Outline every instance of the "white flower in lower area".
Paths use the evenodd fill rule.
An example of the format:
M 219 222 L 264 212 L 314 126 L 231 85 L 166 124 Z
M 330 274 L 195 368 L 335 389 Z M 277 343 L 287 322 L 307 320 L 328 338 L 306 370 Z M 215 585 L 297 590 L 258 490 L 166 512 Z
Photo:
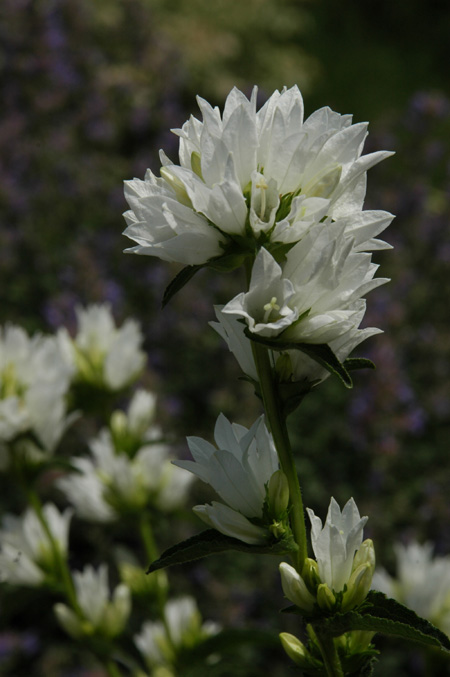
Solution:
M 207 638 L 221 630 L 217 624 L 210 622 L 203 623 L 194 598 L 186 596 L 181 598 L 168 601 L 164 609 L 164 622 L 160 621 L 153 622 L 149 621 L 143 625 L 140 633 L 134 637 L 135 644 L 146 661 L 151 672 L 156 667 L 162 665 L 170 666 L 175 663 L 178 653 L 193 648 Z
M 256 110 L 257 89 L 253 90 L 250 100 L 235 88 L 228 94 L 222 114 L 202 99 L 198 98 L 203 120 L 192 117 L 176 133 L 180 136 L 179 165 L 173 163 L 161 152 L 161 179 L 148 170 L 144 181 L 137 179 L 125 182 L 125 196 L 130 208 L 124 215 L 128 226 L 124 234 L 137 244 L 129 251 L 189 265 L 203 264 L 225 252 L 238 249 L 245 237 L 250 247 L 263 239 L 269 248 L 276 243 L 295 243 L 326 215 L 336 219 L 361 210 L 365 195 L 367 170 L 390 154 L 383 151 L 361 156 L 367 132 L 367 123 L 351 124 L 351 116 L 338 114 L 327 108 L 319 109 L 304 122 L 302 97 L 298 87 L 274 92 L 260 111 Z M 373 234 L 368 232 L 364 245 L 371 249 Z
M 59 566 L 57 561 L 58 557 L 66 558 L 67 554 L 69 526 L 73 511 L 67 508 L 62 514 L 53 504 L 45 504 L 42 510 L 43 517 L 52 536 L 52 541 L 38 516 L 30 507 L 21 518 L 9 514 L 4 516 L 0 533 L 0 579 L 14 585 L 37 586 L 53 579 L 58 579 Z M 57 547 L 58 554 L 54 552 Z
M 57 341 L 54 337 L 39 335 L 29 337 L 22 328 L 8 324 L 4 329 L 0 328 L 0 441 L 7 443 L 13 442 L 18 435 L 27 433 L 32 436 L 27 441 L 27 451 L 37 460 L 42 459 L 51 454 L 71 420 L 66 414 L 66 406 L 65 397 L 70 383 L 70 369 L 66 364 Z
M 428 620 L 445 632 L 450 636 L 450 556 L 433 556 L 433 547 L 431 543 L 420 544 L 412 541 L 409 545 L 395 544 L 395 551 L 397 562 L 397 575 L 394 579 L 382 568 L 376 570 L 372 582 L 372 588 L 380 591 L 410 608 L 420 616 Z
M 78 515 L 84 519 L 103 522 L 113 521 L 123 514 L 139 511 L 152 504 L 162 511 L 171 511 L 180 507 L 185 501 L 192 479 L 189 474 L 175 467 L 170 461 L 168 446 L 158 443 L 148 444 L 140 447 L 132 458 L 125 453 L 118 453 L 115 448 L 109 430 L 103 430 L 90 444 L 92 458 L 72 458 L 71 463 L 78 472 L 67 476 L 58 481 L 58 485 L 75 508 Z
M 134 320 L 128 319 L 120 328 L 116 326 L 109 304 L 94 304 L 86 308 L 78 307 L 76 311 L 78 323 L 78 330 L 73 340 L 65 328 L 61 329 L 58 333 L 58 338 L 68 364 L 74 373 L 74 379 L 114 391 L 119 390 L 133 382 L 143 369 L 146 361 L 146 355 L 141 349 L 143 338 L 139 325 Z
M 211 485 L 226 505 L 216 502 L 211 505 L 197 506 L 193 509 L 206 523 L 224 533 L 249 543 L 260 543 L 267 539 L 269 534 L 267 529 L 252 522 L 252 518 L 257 519 L 262 518 L 267 484 L 272 476 L 278 469 L 278 458 L 272 439 L 264 423 L 263 417 L 259 418 L 250 429 L 235 423 L 231 424 L 222 413 L 217 420 L 214 433 L 217 448 L 208 442 L 198 437 L 190 437 L 186 440 L 195 461 L 175 461 L 176 465 L 186 469 L 198 476 L 201 480 Z
M 370 588 L 375 564 L 375 556 L 372 542 L 369 538 L 363 542 L 363 529 L 368 517 L 361 518 L 357 507 L 353 499 L 349 500 L 341 511 L 336 501 L 332 497 L 325 524 L 308 508 L 308 512 L 311 523 L 311 538 L 315 559 L 307 559 L 300 574 L 286 562 L 280 565 L 283 589 L 286 596 L 306 614 L 311 614 L 316 604 L 322 609 L 331 610 L 337 608 L 345 611 L 359 605 L 365 598 Z
M 84 570 L 73 574 L 76 597 L 80 612 L 77 613 L 64 604 L 60 603 L 56 604 L 54 608 L 55 613 L 61 625 L 67 633 L 76 639 L 82 638 L 84 636 L 98 635 L 111 638 L 121 634 L 127 622 L 131 609 L 131 597 L 130 592 L 126 585 L 122 583 L 117 586 L 111 596 L 108 581 L 108 571 L 106 565 L 102 565 L 96 570 L 88 564 Z
M 245 374 L 256 381 L 258 380 L 258 376 L 252 352 L 251 341 L 245 336 L 244 329 L 244 325 L 241 320 L 240 316 L 222 312 L 224 306 L 214 306 L 217 321 L 209 323 L 215 330 L 226 342 L 230 351 L 235 357 L 240 367 Z

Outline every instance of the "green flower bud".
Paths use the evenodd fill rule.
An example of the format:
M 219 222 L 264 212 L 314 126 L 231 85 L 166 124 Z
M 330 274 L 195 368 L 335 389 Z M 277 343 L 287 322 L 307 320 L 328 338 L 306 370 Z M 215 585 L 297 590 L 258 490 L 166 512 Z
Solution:
M 309 653 L 303 643 L 293 635 L 289 633 L 284 632 L 279 635 L 284 650 L 291 660 L 292 660 L 299 666 L 303 668 L 307 667 L 309 662 L 308 659 Z
M 363 602 L 369 591 L 371 586 L 373 574 L 373 569 L 370 563 L 367 562 L 360 565 L 352 574 L 348 582 L 346 591 L 343 596 L 342 605 L 342 611 L 347 611 L 357 606 Z
M 321 582 L 318 567 L 317 561 L 311 558 L 306 558 L 301 574 L 304 581 L 310 591 L 314 593 Z
M 326 583 L 321 583 L 317 589 L 317 601 L 320 608 L 326 610 L 331 611 L 334 609 L 336 602 L 336 598 L 332 591 Z
M 169 184 L 174 191 L 177 199 L 180 203 L 190 207 L 192 207 L 191 199 L 190 201 L 184 185 L 180 179 L 173 175 L 167 167 L 161 167 L 160 172 L 161 177 Z
M 281 517 L 287 510 L 289 502 L 289 489 L 287 477 L 281 470 L 277 470 L 270 478 L 268 488 L 268 497 L 269 509 L 272 515 L 276 518 Z
M 201 166 L 201 158 L 200 154 L 196 151 L 194 151 L 191 155 L 191 168 L 194 173 L 201 179 L 203 180 L 203 178 Z
M 376 559 L 375 561 L 375 552 L 373 542 L 371 539 L 366 539 L 360 546 L 356 553 L 354 558 L 352 567 L 352 571 L 355 571 L 361 564 L 368 563 L 372 566 L 372 572 L 375 568 Z
M 293 372 L 292 363 L 290 355 L 286 352 L 281 353 L 276 362 L 275 369 L 279 379 L 282 382 L 288 382 L 291 380 Z

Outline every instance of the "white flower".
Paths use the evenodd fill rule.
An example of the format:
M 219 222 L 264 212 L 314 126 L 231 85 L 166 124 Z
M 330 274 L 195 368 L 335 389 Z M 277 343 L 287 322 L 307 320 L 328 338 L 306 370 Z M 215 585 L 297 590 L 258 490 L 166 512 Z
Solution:
M 365 306 L 362 296 L 388 280 L 382 278 L 373 279 L 377 266 L 371 262 L 370 254 L 356 251 L 352 240 L 345 236 L 345 220 L 320 223 L 287 253 L 285 263 L 281 267 L 263 247 L 258 254 L 253 267 L 249 291 L 238 295 L 223 308 L 223 313 L 241 316 L 245 319 L 250 332 L 263 336 L 274 337 L 281 335 L 283 340 L 294 343 L 329 344 L 352 331 L 357 334 L 361 313 Z
M 55 613 L 62 627 L 75 639 L 96 634 L 102 635 L 111 638 L 120 634 L 126 625 L 131 609 L 131 599 L 130 592 L 126 585 L 122 583 L 117 586 L 110 596 L 107 566 L 102 564 L 97 571 L 88 564 L 83 571 L 74 573 L 73 578 L 78 605 L 83 616 L 82 618 L 66 605 L 61 603 L 56 604 L 54 608 Z
M 125 512 L 136 512 L 151 504 L 164 511 L 170 511 L 178 508 L 184 503 L 192 479 L 189 474 L 173 466 L 169 459 L 167 446 L 159 443 L 149 444 L 140 447 L 135 455 L 131 458 L 125 453 L 118 453 L 113 444 L 109 431 L 103 429 L 90 444 L 92 458 L 72 458 L 71 463 L 78 472 L 67 476 L 58 481 L 58 485 L 75 508 L 79 516 L 90 521 L 108 522 L 116 519 Z
M 258 376 L 252 352 L 251 343 L 244 333 L 244 325 L 240 320 L 239 316 L 223 312 L 223 306 L 214 306 L 217 322 L 209 322 L 210 326 L 224 339 L 227 344 L 229 349 L 234 355 L 243 372 L 248 376 L 256 381 L 258 380 Z
M 37 515 L 30 507 L 21 518 L 11 515 L 5 515 L 0 532 L 0 579 L 16 585 L 35 586 L 42 584 L 48 578 L 58 578 L 58 563 L 55 558 L 54 546 L 58 547 L 59 555 L 64 558 L 67 556 L 69 526 L 73 510 L 67 509 L 61 514 L 53 504 L 47 504 L 43 506 L 43 516 L 53 539 L 53 545 Z
M 229 422 L 222 413 L 217 420 L 214 433 L 217 448 L 208 442 L 198 437 L 191 437 L 186 440 L 195 461 L 175 461 L 176 465 L 186 469 L 198 476 L 201 480 L 211 485 L 225 504 L 213 501 L 211 505 L 196 506 L 194 510 L 206 523 L 223 533 L 251 544 L 260 543 L 267 539 L 269 533 L 266 529 L 251 522 L 251 518 L 261 518 L 266 494 L 266 484 L 278 469 L 278 459 L 272 439 L 264 423 L 263 417 L 259 418 L 249 430 L 243 426 Z
M 161 179 L 148 171 L 144 180 L 125 181 L 125 196 L 131 209 L 124 214 L 128 227 L 124 233 L 138 244 L 128 251 L 186 264 L 202 264 L 224 253 L 233 242 L 233 238 L 251 235 L 272 242 L 292 243 L 297 241 L 326 215 L 336 219 L 361 210 L 366 190 L 366 171 L 391 153 L 378 152 L 360 157 L 368 128 L 366 123 L 351 125 L 351 115 L 342 116 L 326 108 L 320 109 L 303 122 L 303 101 L 297 86 L 273 94 L 260 110 L 256 110 L 256 87 L 249 101 L 238 89 L 233 89 L 226 99 L 223 115 L 202 99 L 197 99 L 204 121 L 191 117 L 180 130 L 173 130 L 180 136 L 179 165 L 174 164 L 161 152 Z M 381 246 L 379 242 L 372 243 L 375 233 L 368 227 L 365 234 L 365 247 Z M 386 226 L 391 217 L 385 213 L 386 222 L 376 234 Z
M 363 540 L 363 529 L 368 517 L 361 518 L 357 507 L 352 497 L 346 504 L 342 511 L 333 497 L 330 504 L 325 524 L 322 527 L 322 522 L 311 509 L 307 509 L 311 524 L 311 539 L 313 549 L 318 566 L 321 582 L 326 583 L 333 592 L 340 592 L 349 580 L 351 574 L 355 554 Z
M 354 500 L 350 499 L 341 511 L 336 501 L 332 497 L 325 524 L 308 508 L 308 512 L 311 523 L 311 539 L 315 560 L 307 559 L 300 573 L 287 563 L 281 563 L 280 568 L 283 592 L 306 616 L 314 611 L 317 604 L 320 609 L 329 611 L 337 609 L 346 611 L 362 603 L 369 591 L 375 564 L 375 556 L 372 542 L 368 539 L 363 542 L 363 529 L 368 517 L 361 518 Z
M 189 649 L 200 643 L 205 639 L 219 631 L 219 626 L 211 622 L 203 623 L 194 598 L 186 596 L 167 602 L 164 609 L 164 623 L 160 621 L 153 622 L 149 621 L 143 625 L 140 633 L 134 637 L 135 644 L 147 662 L 150 670 L 159 665 L 170 665 L 176 661 L 177 653 L 185 649 Z
M 71 421 L 71 417 L 66 417 L 66 407 L 65 396 L 69 386 L 70 370 L 66 365 L 55 337 L 36 335 L 30 338 L 22 328 L 9 324 L 2 331 L 0 327 L 0 441 L 9 442 L 22 433 L 31 433 L 35 435 L 39 445 L 28 442 L 29 451 L 37 458 L 49 455 L 54 449 L 66 428 Z
M 397 562 L 397 577 L 393 578 L 382 568 L 376 570 L 373 579 L 372 588 L 380 591 L 412 609 L 420 616 L 428 620 L 440 628 L 450 636 L 450 556 L 433 556 L 433 547 L 431 543 L 420 544 L 412 541 L 409 545 L 396 544 L 395 551 Z
M 95 304 L 84 308 L 78 307 L 76 311 L 78 322 L 78 330 L 76 336 L 72 340 L 64 327 L 58 333 L 58 338 L 67 363 L 75 374 L 75 379 L 114 391 L 119 390 L 128 385 L 137 377 L 144 367 L 146 359 L 145 353 L 141 349 L 143 338 L 139 325 L 134 320 L 128 319 L 120 328 L 116 327 L 109 304 Z

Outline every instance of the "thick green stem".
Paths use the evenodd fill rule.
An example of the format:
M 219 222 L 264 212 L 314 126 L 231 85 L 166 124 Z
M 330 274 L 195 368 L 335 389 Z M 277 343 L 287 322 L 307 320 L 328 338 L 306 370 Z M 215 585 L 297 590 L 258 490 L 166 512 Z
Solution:
M 270 362 L 268 349 L 256 342 L 252 342 L 253 355 L 258 374 L 260 388 L 268 423 L 280 461 L 281 468 L 286 476 L 288 481 L 290 496 L 290 518 L 293 535 L 299 549 L 297 553 L 293 556 L 296 568 L 300 571 L 307 556 L 307 545 L 303 503 L 295 462 L 290 443 L 285 417 L 281 409 L 280 402 L 277 396 L 273 369 Z
M 319 632 L 315 632 L 315 638 L 319 646 L 326 671 L 327 677 L 344 677 L 344 674 L 339 656 L 333 637 L 329 635 L 321 634 Z

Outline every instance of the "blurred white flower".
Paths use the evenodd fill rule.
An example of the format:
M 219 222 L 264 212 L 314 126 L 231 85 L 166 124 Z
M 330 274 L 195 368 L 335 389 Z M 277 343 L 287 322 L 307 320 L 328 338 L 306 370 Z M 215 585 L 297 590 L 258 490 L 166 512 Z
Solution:
M 450 556 L 433 556 L 433 547 L 431 543 L 420 544 L 412 541 L 409 545 L 396 544 L 394 548 L 397 561 L 397 575 L 394 579 L 382 568 L 376 569 L 372 583 L 372 588 L 380 591 L 410 608 L 420 616 L 428 620 L 441 629 L 450 637 Z
M 141 349 L 143 338 L 140 328 L 137 322 L 131 319 L 126 320 L 120 328 L 116 327 L 109 304 L 96 304 L 83 308 L 79 306 L 76 310 L 78 324 L 78 330 L 73 340 L 65 328 L 59 329 L 58 338 L 67 363 L 73 371 L 75 380 L 88 382 L 93 385 L 113 391 L 119 390 L 133 382 L 141 372 L 146 362 L 146 355 Z
M 144 624 L 139 634 L 134 637 L 135 644 L 148 664 L 150 671 L 160 665 L 172 665 L 176 660 L 178 652 L 193 648 L 207 638 L 217 633 L 220 629 L 217 624 L 210 622 L 203 623 L 194 598 L 186 596 L 181 598 L 168 601 L 164 609 L 164 622 L 159 621 L 153 622 L 149 621 Z
M 335 219 L 361 211 L 365 195 L 367 170 L 391 154 L 383 151 L 361 156 L 367 130 L 367 123 L 351 124 L 351 115 L 340 115 L 324 107 L 303 121 L 303 101 L 297 86 L 273 94 L 260 110 L 256 110 L 257 91 L 255 87 L 250 100 L 235 87 L 226 98 L 223 114 L 198 97 L 203 122 L 191 117 L 180 130 L 174 130 L 179 136 L 179 165 L 173 164 L 161 151 L 161 179 L 148 170 L 144 180 L 135 179 L 125 182 L 125 195 L 130 208 L 124 215 L 128 226 L 124 233 L 138 244 L 129 251 L 190 265 L 201 264 L 224 253 L 236 238 L 251 237 L 260 241 L 290 243 L 296 242 L 326 215 Z M 366 228 L 365 248 L 384 246 L 373 238 L 390 222 L 390 215 L 379 211 L 379 229 Z
M 58 481 L 58 486 L 74 506 L 78 516 L 90 521 L 108 522 L 117 519 L 120 515 L 141 510 L 147 506 L 152 505 L 163 511 L 172 511 L 182 506 L 185 501 L 192 479 L 189 474 L 175 467 L 170 461 L 168 446 L 159 443 L 145 444 L 139 448 L 133 457 L 117 451 L 114 446 L 110 432 L 104 428 L 90 444 L 92 458 L 74 458 L 70 460 L 77 472 L 62 478 Z
M 0 533 L 0 579 L 11 584 L 27 586 L 37 586 L 43 583 L 48 579 L 58 579 L 59 565 L 56 557 L 66 558 L 67 554 L 69 526 L 73 511 L 67 508 L 62 514 L 53 504 L 45 504 L 42 510 L 45 521 L 52 536 L 53 544 L 36 513 L 30 508 L 20 517 L 8 514 L 4 516 Z M 55 545 L 58 549 L 59 556 L 54 551 Z
M 216 447 L 199 437 L 187 437 L 188 446 L 195 461 L 175 461 L 176 465 L 188 470 L 210 485 L 225 503 L 213 501 L 211 505 L 201 505 L 194 507 L 194 511 L 210 526 L 225 534 L 239 539 L 250 544 L 260 543 L 266 541 L 270 533 L 264 527 L 254 524 L 250 519 L 262 517 L 267 485 L 272 475 L 278 470 L 278 459 L 274 444 L 261 416 L 250 429 L 235 423 L 231 424 L 221 413 L 217 420 L 214 433 Z
M 325 524 L 308 508 L 308 513 L 311 523 L 311 539 L 315 560 L 307 559 L 300 574 L 293 567 L 283 562 L 280 566 L 283 590 L 286 596 L 295 604 L 306 613 L 311 613 L 316 602 L 322 609 L 332 610 L 336 605 L 343 610 L 348 610 L 360 604 L 365 598 L 370 588 L 375 564 L 375 556 L 372 542 L 368 539 L 363 542 L 363 529 L 368 517 L 361 518 L 357 507 L 353 499 L 348 500 L 342 511 L 333 497 L 330 504 Z
M 27 452 L 38 460 L 48 456 L 54 449 L 73 417 L 66 417 L 66 405 L 65 398 L 70 382 L 70 370 L 67 366 L 55 337 L 39 335 L 29 337 L 22 328 L 8 324 L 4 329 L 0 328 L 0 442 L 9 443 L 22 433 L 29 433 L 36 438 L 37 443 L 27 439 Z
M 82 617 L 66 605 L 59 603 L 54 606 L 54 610 L 59 622 L 69 635 L 76 639 L 86 636 L 99 635 L 111 638 L 115 637 L 123 631 L 131 611 L 131 597 L 130 592 L 126 585 L 122 583 L 117 586 L 111 596 L 108 581 L 107 565 L 102 565 L 96 570 L 88 564 L 82 572 L 75 572 L 73 576 L 76 596 Z

